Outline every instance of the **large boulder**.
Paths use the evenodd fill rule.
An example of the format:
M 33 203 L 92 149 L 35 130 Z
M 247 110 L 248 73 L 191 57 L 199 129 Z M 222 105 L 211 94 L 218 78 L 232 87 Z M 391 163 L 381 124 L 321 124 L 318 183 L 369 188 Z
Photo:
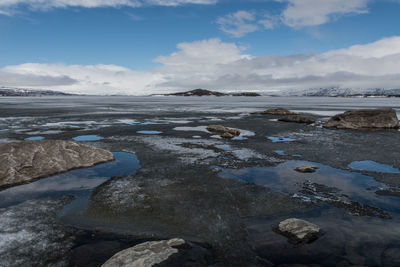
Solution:
M 278 121 L 288 122 L 303 123 L 307 124 L 311 124 L 315 122 L 316 121 L 309 118 L 303 116 L 297 115 L 289 115 L 282 118 L 278 119 Z
M 96 164 L 114 160 L 113 154 L 103 149 L 87 146 L 70 141 L 54 140 L 43 140 L 41 141 L 29 141 L 9 143 L 0 145 L 0 188 L 10 187 L 11 186 L 26 183 L 73 169 L 92 166 Z
M 154 241 L 142 243 L 130 248 L 120 251 L 103 264 L 102 267 L 135 267 L 166 266 L 188 266 L 187 263 L 191 266 L 207 266 L 211 265 L 213 258 L 212 252 L 200 246 L 187 242 L 182 239 L 175 238 L 168 240 Z
M 211 125 L 207 127 L 207 130 L 212 133 L 218 134 L 223 138 L 231 139 L 240 135 L 240 130 L 236 129 L 229 128 L 221 125 Z
M 262 112 L 258 112 L 258 114 L 277 115 L 297 115 L 298 113 L 290 111 L 290 110 L 283 108 L 281 108 L 277 107 L 279 108 L 274 108 L 266 110 Z
M 295 243 L 302 242 L 309 243 L 317 239 L 320 233 L 321 229 L 316 225 L 304 220 L 294 218 L 290 218 L 283 221 L 279 223 L 277 231 L 288 237 L 290 241 L 297 242 Z
M 345 112 L 345 113 L 334 116 L 328 121 L 324 125 L 325 128 L 352 129 L 356 129 L 360 130 L 365 129 L 382 129 L 399 128 L 399 121 L 397 117 L 395 109 L 365 109 L 363 110 L 354 110 Z

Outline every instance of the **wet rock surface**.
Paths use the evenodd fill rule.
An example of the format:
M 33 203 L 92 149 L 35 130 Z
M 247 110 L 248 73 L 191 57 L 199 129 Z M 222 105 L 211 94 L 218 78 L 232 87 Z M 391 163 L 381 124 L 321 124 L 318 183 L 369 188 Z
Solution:
M 324 125 L 325 128 L 352 129 L 358 130 L 369 129 L 391 129 L 399 127 L 399 121 L 397 117 L 395 109 L 366 109 L 364 110 L 358 110 L 348 111 L 342 114 L 334 116 L 328 121 Z
M 57 218 L 58 212 L 67 204 L 72 201 L 72 197 L 62 197 L 54 199 L 49 199 L 31 200 L 18 205 L 7 208 L 0 209 L 0 266 L 68 266 L 68 254 L 73 245 L 74 236 L 74 232 L 60 223 Z
M 146 110 L 141 109 L 144 100 L 138 105 L 133 99 L 101 99 L 94 104 L 80 103 L 72 108 L 68 106 L 40 109 L 30 102 L 23 105 L 0 105 L 0 116 L 6 117 L 0 124 L 9 131 L 0 133 L 1 143 L 28 138 L 30 133 L 43 136 L 47 139 L 59 139 L 70 140 L 78 135 L 100 135 L 105 138 L 92 144 L 111 151 L 136 152 L 143 169 L 135 175 L 115 178 L 98 187 L 92 195 L 87 213 L 61 217 L 62 222 L 87 229 L 107 229 L 113 233 L 122 233 L 108 239 L 75 247 L 70 251 L 83 266 L 90 266 L 83 259 L 81 252 L 88 253 L 99 260 L 95 266 L 99 266 L 118 251 L 134 246 L 137 242 L 120 244 L 123 236 L 128 233 L 141 243 L 178 237 L 193 242 L 199 241 L 215 254 L 216 266 L 256 266 L 293 264 L 333 266 L 339 263 L 345 266 L 354 265 L 397 266 L 400 235 L 398 220 L 398 210 L 392 207 L 398 197 L 385 195 L 387 191 L 396 192 L 400 184 L 398 174 L 366 173 L 359 180 L 370 178 L 381 183 L 370 189 L 359 187 L 368 193 L 360 196 L 374 196 L 369 203 L 352 191 L 341 190 L 353 186 L 350 181 L 346 183 L 349 173 L 343 173 L 343 180 L 314 179 L 309 192 L 301 193 L 301 198 L 293 198 L 293 194 L 276 187 L 255 185 L 257 181 L 243 182 L 222 178 L 217 175 L 218 168 L 235 168 L 244 175 L 250 166 L 274 166 L 280 162 L 300 159 L 309 162 L 304 164 L 321 163 L 342 170 L 349 170 L 348 166 L 351 162 L 369 160 L 400 168 L 400 150 L 398 144 L 399 131 L 334 131 L 311 125 L 292 123 L 276 123 L 276 115 L 251 116 L 242 113 L 262 109 L 270 101 L 263 97 L 251 99 L 261 103 L 248 105 L 233 113 L 238 104 L 224 106 L 221 97 L 215 106 L 210 105 L 205 108 L 194 103 L 193 107 L 180 102 L 170 108 L 169 104 L 146 99 Z M 314 242 L 297 246 L 287 242 L 287 238 L 272 231 L 272 227 L 291 217 L 311 221 L 323 229 L 324 235 Z M 178 125 L 171 122 L 166 123 L 161 121 L 185 121 L 185 126 L 194 127 L 216 123 L 254 132 L 254 136 L 246 140 L 218 139 L 205 132 L 184 132 L 172 130 Z M 76 123 L 82 128 L 72 131 L 51 132 L 50 124 L 72 125 L 69 121 Z M 322 175 L 322 169 L 312 174 L 297 173 L 291 168 L 278 170 L 282 173 L 296 174 L 305 178 Z M 267 140 L 267 136 L 284 136 L 297 141 L 273 143 Z M 130 125 L 118 123 L 122 119 L 144 122 L 157 120 L 157 124 L 144 124 Z M 138 136 L 138 130 L 163 131 L 161 136 Z M 355 208 L 351 213 L 348 207 L 335 206 L 327 198 L 350 204 Z M 304 99 L 300 104 L 282 106 L 295 110 L 303 110 Z M 365 205 L 374 206 L 379 210 L 368 209 L 364 216 L 358 216 Z M 382 211 L 392 216 L 393 220 L 378 217 Z M 343 111 L 342 99 L 338 99 L 338 110 Z M 284 151 L 286 155 L 277 157 L 275 150 Z M 272 179 L 270 172 L 264 172 L 262 176 Z M 274 106 L 280 99 L 275 98 L 269 106 Z M 328 115 L 314 117 L 324 121 Z M 48 112 L 53 112 L 53 117 L 47 117 Z M 66 127 L 51 126 L 58 130 Z M 25 256 L 35 259 L 35 254 Z M 299 185 L 303 190 L 302 179 Z M 350 201 L 360 203 L 352 205 Z
M 309 118 L 304 116 L 296 115 L 289 115 L 282 118 L 279 118 L 278 121 L 287 122 L 301 123 L 310 124 L 315 123 L 315 120 Z
M 307 221 L 301 219 L 291 218 L 280 222 L 276 230 L 284 235 L 288 236 L 291 241 L 295 243 L 299 243 L 302 242 L 306 243 L 310 243 L 316 240 L 320 234 L 321 228 L 316 225 Z
M 99 163 L 110 161 L 114 159 L 112 153 L 105 150 L 75 143 L 71 141 L 53 140 L 45 140 L 41 141 L 34 141 L 18 142 L 6 144 L 0 144 L 0 189 L 18 184 L 27 183 L 34 180 L 70 170 L 76 168 L 89 167 Z

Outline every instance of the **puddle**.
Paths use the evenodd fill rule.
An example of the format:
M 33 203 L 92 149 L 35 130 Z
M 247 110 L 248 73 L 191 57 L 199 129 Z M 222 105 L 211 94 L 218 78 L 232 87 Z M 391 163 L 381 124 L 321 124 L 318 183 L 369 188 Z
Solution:
M 163 133 L 160 131 L 153 131 L 147 130 L 143 130 L 141 131 L 137 131 L 137 133 L 147 135 L 157 135 Z
M 284 137 L 275 137 L 271 136 L 267 138 L 274 143 L 281 142 L 291 142 L 296 141 L 296 139 Z
M 285 156 L 288 155 L 284 152 L 286 151 L 280 150 L 274 150 L 273 152 L 281 156 Z
M 215 145 L 216 148 L 226 151 L 231 151 L 233 150 L 231 146 L 227 145 L 223 144 L 225 145 Z
M 81 135 L 83 136 L 78 136 L 73 138 L 74 141 L 96 141 L 104 139 L 103 137 L 96 135 Z
M 399 174 L 400 170 L 388 165 L 378 163 L 370 160 L 365 160 L 367 161 L 355 161 L 348 165 L 348 167 L 354 170 L 363 171 L 373 172 L 382 173 L 395 173 Z
M 40 136 L 31 136 L 33 137 L 28 137 L 23 140 L 30 141 L 39 141 L 44 139 L 44 137 Z
M 0 129 L 0 133 L 3 132 L 8 132 L 10 130 L 8 129 Z
M 140 167 L 139 160 L 135 154 L 123 152 L 114 152 L 115 161 L 101 164 L 93 167 L 72 170 L 65 173 L 38 180 L 32 183 L 22 185 L 9 188 L 0 192 L 0 207 L 5 207 L 17 204 L 30 199 L 34 199 L 46 197 L 54 197 L 64 195 L 74 195 L 77 199 L 68 206 L 70 210 L 85 206 L 92 190 L 112 177 L 129 175 L 135 173 Z
M 371 177 L 354 172 L 336 169 L 329 166 L 311 162 L 296 160 L 290 160 L 276 166 L 270 167 L 254 167 L 239 169 L 224 169 L 218 174 L 222 177 L 239 180 L 253 183 L 267 187 L 273 190 L 285 193 L 309 202 L 313 200 L 326 201 L 342 201 L 347 204 L 352 201 L 382 209 L 386 211 L 400 213 L 400 198 L 377 195 L 371 188 L 380 190 L 386 188 L 385 185 L 376 181 Z M 295 171 L 295 167 L 308 166 L 310 165 L 315 166 L 320 168 L 314 173 L 300 173 Z M 318 194 L 320 192 L 324 193 Z
M 302 157 L 302 155 L 298 154 L 294 154 L 291 156 L 296 157 Z

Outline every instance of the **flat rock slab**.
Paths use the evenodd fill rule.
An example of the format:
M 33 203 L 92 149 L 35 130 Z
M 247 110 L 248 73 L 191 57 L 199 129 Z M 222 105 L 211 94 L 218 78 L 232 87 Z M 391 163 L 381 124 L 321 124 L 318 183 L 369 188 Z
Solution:
M 345 112 L 345 113 L 334 116 L 329 120 L 325 123 L 323 127 L 327 128 L 350 129 L 360 130 L 367 129 L 384 129 L 399 128 L 399 121 L 397 117 L 396 111 L 393 109 L 365 109 L 363 110 L 354 110 Z
M 202 247 L 178 238 L 167 240 L 153 241 L 142 243 L 130 248 L 121 251 L 117 253 L 101 266 L 103 267 L 139 267 L 162 266 L 208 266 L 212 264 L 212 253 L 208 250 Z
M 207 129 L 209 132 L 218 134 L 223 138 L 230 139 L 240 135 L 240 130 L 236 129 L 229 128 L 221 125 L 211 125 L 207 127 Z
M 294 218 L 290 218 L 283 221 L 279 223 L 277 231 L 289 237 L 289 240 L 296 242 L 296 243 L 303 242 L 309 243 L 317 239 L 320 232 L 320 228 L 316 225 L 304 220 Z
M 43 140 L 41 141 L 28 141 L 5 144 L 0 144 L 0 189 L 20 184 L 32 182 L 37 179 L 46 177 L 67 171 L 73 169 L 93 166 L 97 164 L 114 160 L 113 154 L 106 150 L 75 143 L 71 141 L 53 140 Z

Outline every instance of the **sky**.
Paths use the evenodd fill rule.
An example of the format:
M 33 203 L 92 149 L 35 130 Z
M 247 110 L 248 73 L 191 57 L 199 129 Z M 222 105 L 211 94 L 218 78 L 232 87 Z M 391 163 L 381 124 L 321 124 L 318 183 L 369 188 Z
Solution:
M 183 91 L 199 88 L 222 91 L 254 91 L 259 92 L 327 87 L 352 88 L 400 88 L 400 0 L 0 0 L 0 86 L 53 90 L 75 93 L 108 95 L 115 94 L 142 95 Z

